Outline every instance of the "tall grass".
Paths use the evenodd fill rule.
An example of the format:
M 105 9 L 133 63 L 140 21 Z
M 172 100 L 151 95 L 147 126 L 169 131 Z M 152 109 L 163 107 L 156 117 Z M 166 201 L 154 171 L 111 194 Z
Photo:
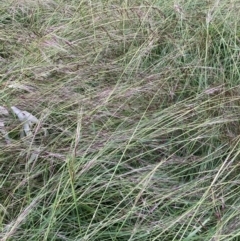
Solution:
M 0 240 L 79 241 L 126 240 L 177 241 L 240 240 L 240 218 L 239 113 L 240 100 L 239 95 L 240 44 L 239 1 L 182 1 L 177 3 L 171 0 L 139 1 L 74 1 L 55 0 L 33 1 L 29 0 L 13 1 L 2 0 L 0 8 L 0 105 L 9 110 L 12 105 L 35 115 L 41 122 L 33 129 L 34 135 L 29 139 L 20 137 L 21 124 L 11 112 L 8 118 L 0 116 L 12 140 L 9 144 L 1 136 L 0 163 L 1 167 L 0 182 Z

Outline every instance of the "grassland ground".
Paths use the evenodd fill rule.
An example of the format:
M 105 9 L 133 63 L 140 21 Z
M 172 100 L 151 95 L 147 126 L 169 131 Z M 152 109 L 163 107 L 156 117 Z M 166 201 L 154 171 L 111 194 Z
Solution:
M 207 1 L 193 0 L 180 1 L 166 0 L 126 1 L 102 0 L 97 1 L 83 0 L 37 0 L 2 0 L 0 6 L 0 171 L 0 240 L 7 241 L 19 240 L 46 241 L 173 241 L 240 241 L 240 94 L 240 5 L 238 0 Z M 31 128 L 31 135 L 23 135 L 27 123 L 20 122 L 12 106 L 35 117 L 38 121 Z M 1 110 L 10 112 L 6 116 Z

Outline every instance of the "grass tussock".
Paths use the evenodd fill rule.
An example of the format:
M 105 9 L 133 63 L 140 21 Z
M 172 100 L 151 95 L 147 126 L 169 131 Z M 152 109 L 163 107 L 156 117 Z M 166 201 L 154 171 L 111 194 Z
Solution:
M 240 104 L 239 91 L 240 47 L 239 4 L 237 0 L 208 2 L 195 0 L 176 3 L 172 0 L 152 1 L 76 1 L 53 0 L 41 1 L 22 0 L 18 1 L 2 0 L 0 8 L 0 105 L 10 112 L 7 117 L 0 113 L 0 123 L 11 140 L 7 142 L 2 131 L 0 141 L 0 186 L 0 240 L 17 240 L 96 241 L 105 240 L 198 241 L 215 240 L 234 241 L 240 239 L 240 194 L 239 137 L 240 129 L 239 116 Z M 11 105 L 30 113 L 40 121 L 32 127 L 32 135 L 20 136 L 23 125 L 11 111 Z

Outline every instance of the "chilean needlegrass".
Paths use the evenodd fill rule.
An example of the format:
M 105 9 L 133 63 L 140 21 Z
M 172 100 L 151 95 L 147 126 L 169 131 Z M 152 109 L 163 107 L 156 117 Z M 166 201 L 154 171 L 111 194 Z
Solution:
M 77 241 L 128 240 L 175 241 L 240 240 L 240 210 L 239 123 L 240 90 L 239 81 L 239 48 L 240 38 L 238 1 L 193 1 L 177 2 L 164 0 L 160 1 L 106 1 L 66 1 L 62 0 L 50 1 L 5 1 L 0 4 L 0 106 L 9 112 L 8 117 L 0 115 L 1 130 L 0 149 L 1 180 L 0 215 L 0 240 L 52 240 Z M 11 111 L 13 105 L 38 119 L 31 130 L 32 136 L 20 136 L 23 125 Z M 9 134 L 8 144 L 4 133 Z

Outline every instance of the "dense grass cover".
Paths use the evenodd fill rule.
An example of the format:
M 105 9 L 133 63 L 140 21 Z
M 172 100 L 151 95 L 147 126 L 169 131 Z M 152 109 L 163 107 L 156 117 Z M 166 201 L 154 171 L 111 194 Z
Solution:
M 7 241 L 51 241 L 172 241 L 221 241 L 240 240 L 240 94 L 240 5 L 238 0 L 206 1 L 196 0 L 176 1 L 170 0 L 122 1 L 100 0 L 96 1 L 78 0 L 2 0 L 0 6 L 0 105 L 10 111 L 9 118 L 0 116 L 11 139 L 8 144 L 1 133 L 0 146 L 0 240 Z M 39 119 L 39 123 L 32 130 L 34 134 L 30 137 L 20 137 L 21 124 L 14 114 L 10 112 L 11 106 L 27 111 Z

